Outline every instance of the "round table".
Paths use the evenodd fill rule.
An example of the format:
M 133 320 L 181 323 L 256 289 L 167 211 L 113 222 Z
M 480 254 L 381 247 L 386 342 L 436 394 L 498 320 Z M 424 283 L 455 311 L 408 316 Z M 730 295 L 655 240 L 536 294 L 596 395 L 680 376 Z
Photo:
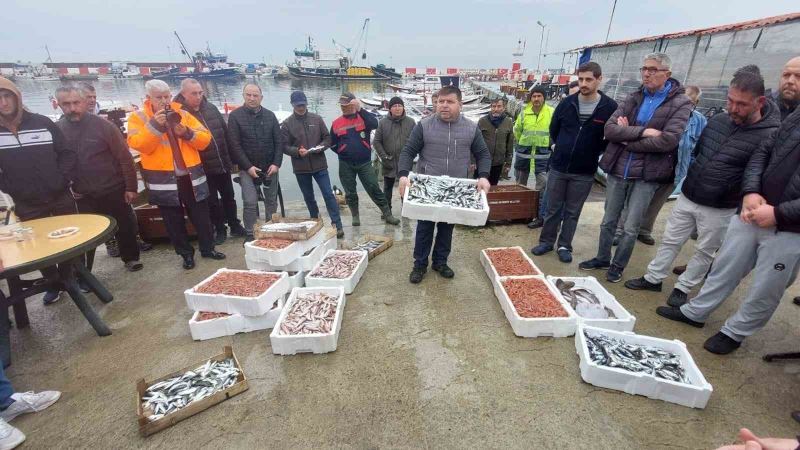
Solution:
M 11 295 L 7 297 L 0 291 L 0 357 L 6 366 L 10 360 L 8 307 L 13 306 L 17 328 L 25 328 L 29 323 L 25 302 L 26 298 L 51 289 L 65 289 L 73 301 L 100 336 L 110 335 L 111 331 L 86 300 L 78 286 L 76 272 L 102 302 L 109 303 L 114 297 L 86 268 L 82 260 L 82 255 L 93 252 L 95 248 L 106 241 L 116 230 L 116 221 L 108 216 L 93 214 L 76 214 L 48 217 L 2 227 L 0 231 L 28 226 L 33 232 L 20 242 L 15 238 L 8 240 L 0 240 L 0 279 L 7 279 Z M 50 232 L 67 227 L 78 227 L 79 231 L 72 235 L 55 239 L 47 236 Z M 36 280 L 21 280 L 18 276 L 38 270 L 42 270 L 44 277 Z

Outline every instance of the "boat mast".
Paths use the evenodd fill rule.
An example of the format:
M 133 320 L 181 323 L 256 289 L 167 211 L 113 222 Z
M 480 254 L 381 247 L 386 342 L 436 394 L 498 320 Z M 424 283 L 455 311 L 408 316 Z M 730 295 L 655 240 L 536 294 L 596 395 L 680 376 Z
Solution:
M 195 66 L 195 70 L 198 72 L 200 71 L 197 60 L 191 55 L 185 46 L 177 32 L 178 31 L 174 31 L 174 33 L 179 43 L 181 48 L 181 52 L 188 57 L 191 63 Z

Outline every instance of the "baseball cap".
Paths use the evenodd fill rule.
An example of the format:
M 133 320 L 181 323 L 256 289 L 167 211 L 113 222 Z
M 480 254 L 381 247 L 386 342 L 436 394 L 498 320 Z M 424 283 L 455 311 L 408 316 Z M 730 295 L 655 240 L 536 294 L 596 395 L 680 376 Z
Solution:
M 340 97 L 339 102 L 342 106 L 347 104 L 356 98 L 352 93 L 348 92 L 343 92 Z
M 306 96 L 303 91 L 295 91 L 291 93 L 290 99 L 290 103 L 294 106 L 307 105 L 307 100 Z

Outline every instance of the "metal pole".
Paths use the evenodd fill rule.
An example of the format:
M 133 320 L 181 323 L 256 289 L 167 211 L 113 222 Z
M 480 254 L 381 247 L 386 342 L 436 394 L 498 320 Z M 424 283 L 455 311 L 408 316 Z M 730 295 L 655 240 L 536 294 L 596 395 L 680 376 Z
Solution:
M 537 72 L 539 72 L 540 68 L 542 53 L 544 42 L 544 36 L 545 28 L 546 26 L 539 21 L 537 21 L 537 25 L 538 25 L 542 28 L 542 32 L 540 40 L 540 48 L 538 60 L 537 65 Z
M 608 26 L 607 33 L 605 41 L 606 43 L 609 41 L 610 31 L 613 20 L 614 15 L 616 6 L 617 4 L 617 0 L 614 0 Z

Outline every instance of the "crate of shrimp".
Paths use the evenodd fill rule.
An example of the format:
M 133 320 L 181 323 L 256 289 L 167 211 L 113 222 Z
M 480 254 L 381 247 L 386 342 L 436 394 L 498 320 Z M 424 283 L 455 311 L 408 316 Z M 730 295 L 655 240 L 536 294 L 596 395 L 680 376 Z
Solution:
M 401 215 L 406 218 L 472 226 L 484 226 L 490 212 L 486 193 L 477 189 L 477 181 L 473 179 L 452 178 L 447 176 L 431 176 L 412 173 L 408 176 L 411 184 L 404 194 Z
M 194 312 L 189 322 L 190 333 L 194 340 L 204 340 L 237 334 L 273 328 L 280 314 L 285 303 L 285 298 L 281 297 L 273 304 L 273 308 L 261 316 L 246 316 L 239 314 L 232 314 L 215 312 L 199 311 Z
M 632 331 L 635 325 L 636 318 L 623 307 L 610 292 L 605 289 L 594 277 L 561 277 L 547 276 L 548 281 L 555 286 L 561 295 L 562 299 L 566 301 L 575 312 L 577 316 L 578 323 L 589 326 L 620 331 Z
M 572 336 L 575 332 L 577 320 L 576 314 L 561 297 L 556 290 L 545 278 L 534 276 L 513 276 L 499 278 L 495 293 L 501 307 L 515 334 L 521 337 L 537 337 L 541 336 L 562 337 Z
M 306 287 L 343 287 L 345 294 L 351 294 L 354 290 L 366 270 L 368 263 L 368 253 L 364 251 L 338 250 L 330 250 L 316 266 L 306 275 L 305 281 Z
M 301 256 L 293 261 L 285 265 L 273 265 L 266 262 L 252 259 L 245 254 L 245 262 L 248 269 L 254 270 L 269 271 L 308 272 L 314 268 L 329 250 L 337 249 L 337 240 L 335 236 L 330 238 L 321 244 L 307 251 Z
M 341 328 L 345 303 L 345 293 L 343 287 L 307 287 L 293 289 L 276 325 L 270 335 L 270 341 L 273 353 L 283 355 L 293 355 L 299 353 L 313 353 L 318 354 L 336 351 L 339 335 Z
M 490 279 L 494 288 L 498 288 L 498 280 L 500 277 L 515 276 L 543 276 L 542 272 L 525 252 L 521 247 L 520 246 L 509 247 L 489 248 L 481 250 L 480 257 L 480 261 L 487 275 Z
M 632 332 L 622 332 L 586 326 L 580 326 L 575 338 L 576 350 L 579 356 L 581 376 L 585 382 L 600 387 L 617 390 L 694 408 L 705 408 L 713 390 L 694 361 L 685 344 L 678 340 L 669 340 L 636 334 Z
M 253 234 L 256 239 L 260 239 L 275 238 L 300 241 L 312 238 L 316 233 L 322 229 L 323 223 L 320 218 L 288 218 L 282 217 L 278 214 L 274 214 L 268 223 L 257 223 L 254 227 Z
M 284 297 L 289 290 L 288 274 L 284 272 L 266 272 L 243 270 L 236 270 L 224 268 L 219 270 L 193 288 L 188 289 L 184 292 L 188 307 L 194 311 L 219 312 L 252 316 L 262 316 L 272 309 L 276 301 Z

